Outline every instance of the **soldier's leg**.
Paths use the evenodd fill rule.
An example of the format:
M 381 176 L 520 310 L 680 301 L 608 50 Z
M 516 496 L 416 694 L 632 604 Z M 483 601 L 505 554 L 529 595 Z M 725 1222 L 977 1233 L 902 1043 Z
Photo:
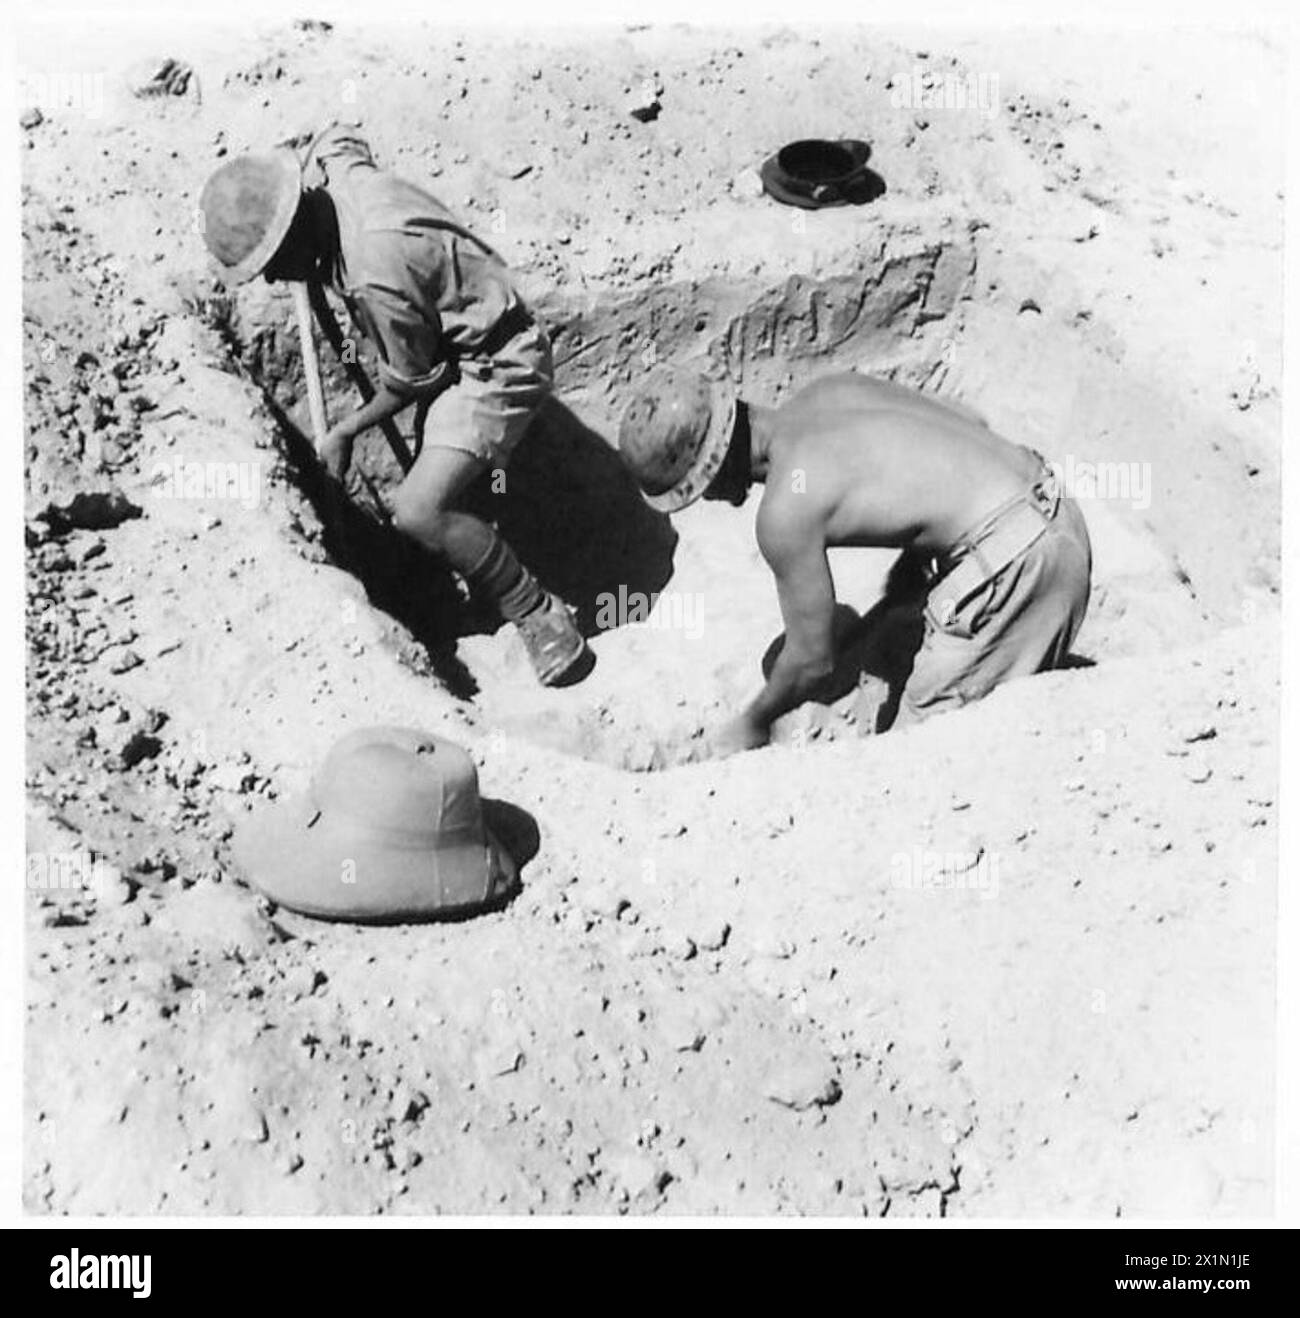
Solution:
M 543 591 L 534 577 L 526 571 L 500 534 L 488 523 L 456 506 L 468 488 L 487 468 L 486 461 L 465 450 L 426 444 L 395 497 L 393 508 L 393 526 L 442 558 L 465 579 L 472 593 L 494 605 L 505 619 L 514 622 L 542 603 Z
M 500 380 L 466 379 L 440 398 L 426 418 L 421 453 L 399 491 L 393 510 L 395 527 L 444 557 L 465 579 L 472 594 L 495 607 L 502 617 L 517 625 L 536 675 L 543 684 L 556 685 L 579 673 L 589 651 L 563 600 L 544 590 L 493 526 L 465 509 L 466 494 L 475 481 L 490 472 L 494 480 L 503 473 L 513 451 L 528 428 L 545 389 L 545 381 L 528 376 L 520 383 L 503 369 Z

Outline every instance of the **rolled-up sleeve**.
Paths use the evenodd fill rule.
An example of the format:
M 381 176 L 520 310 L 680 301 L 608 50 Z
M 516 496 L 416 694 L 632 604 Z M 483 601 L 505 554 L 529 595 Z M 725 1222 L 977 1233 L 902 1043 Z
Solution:
M 428 397 L 441 391 L 451 381 L 455 369 L 444 350 L 441 327 L 434 311 L 417 308 L 405 295 L 380 285 L 368 284 L 351 290 L 352 311 L 361 331 L 374 345 L 379 357 L 378 371 L 382 382 L 393 394 L 414 399 Z
M 337 176 L 356 166 L 374 170 L 376 166 L 370 146 L 362 135 L 359 124 L 334 122 L 310 141 L 302 160 L 305 182 L 310 186 L 326 185 L 332 176 Z

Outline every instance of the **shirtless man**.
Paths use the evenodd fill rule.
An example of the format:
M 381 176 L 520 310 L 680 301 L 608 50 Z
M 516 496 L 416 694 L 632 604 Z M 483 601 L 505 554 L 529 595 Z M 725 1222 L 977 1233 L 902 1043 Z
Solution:
M 764 745 L 775 720 L 810 697 L 834 668 L 833 619 L 836 600 L 826 550 L 836 546 L 896 547 L 923 566 L 927 587 L 924 638 L 901 696 L 896 727 L 979 698 L 1005 679 L 1061 666 L 1087 609 L 1092 559 L 1086 525 L 1075 503 L 1061 494 L 1042 456 L 997 435 L 975 414 L 886 381 L 846 372 L 816 380 L 774 410 L 739 401 L 729 387 L 674 369 L 663 369 L 630 400 L 620 424 L 620 452 L 651 506 L 674 513 L 701 496 L 741 504 L 752 482 L 766 485 L 755 523 L 759 548 L 774 574 L 785 628 L 784 643 L 761 693 L 709 739 L 712 752 L 724 754 Z

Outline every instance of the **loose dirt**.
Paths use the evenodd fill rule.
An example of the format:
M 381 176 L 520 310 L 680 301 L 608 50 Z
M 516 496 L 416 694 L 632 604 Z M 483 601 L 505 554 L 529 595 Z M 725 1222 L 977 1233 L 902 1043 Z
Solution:
M 916 39 L 904 33 L 650 30 L 520 36 L 267 25 L 260 33 L 122 31 L 76 46 L 28 32 L 23 68 L 83 72 L 81 104 L 45 104 L 23 127 L 29 775 L 25 1200 L 36 1213 L 608 1212 L 1258 1216 L 1272 1205 L 1281 221 L 1279 53 L 1255 37 L 1170 37 L 1125 45 L 1076 33 Z M 884 689 L 868 653 L 849 653 L 838 698 L 788 715 L 772 748 L 724 762 L 687 763 L 702 729 L 753 691 L 781 620 L 746 508 L 697 506 L 670 524 L 639 502 L 610 447 L 620 400 L 648 364 L 701 358 L 763 402 L 828 369 L 863 369 L 956 399 L 1060 464 L 1121 463 L 1150 485 L 1082 501 L 1096 549 L 1095 593 L 1074 669 L 1010 685 L 980 704 L 906 733 L 872 736 Z M 435 564 L 394 548 L 375 511 L 396 475 L 378 435 L 363 440 L 355 514 L 328 518 L 304 443 L 305 407 L 288 298 L 262 287 L 228 297 L 209 276 L 194 216 L 199 187 L 220 156 L 266 145 L 338 116 L 361 118 L 382 161 L 429 186 L 509 259 L 554 336 L 560 386 L 490 510 L 590 632 L 596 669 L 563 692 L 536 687 L 517 639 L 477 616 Z M 324 926 L 264 905 L 231 866 L 232 829 L 254 803 L 299 789 L 327 747 L 350 728 L 389 721 L 427 727 L 471 748 L 486 791 L 530 811 L 542 841 L 508 910 L 460 925 L 375 930 Z M 869 207 L 796 213 L 757 195 L 756 166 L 782 142 L 807 135 L 867 137 L 887 192 Z M 898 104 L 915 72 L 997 80 L 996 112 Z M 846 627 L 877 603 L 890 556 L 859 550 L 833 559 Z M 344 374 L 329 364 L 331 410 L 351 405 Z

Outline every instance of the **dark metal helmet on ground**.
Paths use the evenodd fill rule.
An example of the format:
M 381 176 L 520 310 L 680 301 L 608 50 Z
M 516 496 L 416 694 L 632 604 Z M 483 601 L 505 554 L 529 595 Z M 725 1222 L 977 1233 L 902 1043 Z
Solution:
M 639 484 L 648 505 L 662 512 L 675 512 L 701 497 L 721 468 L 734 431 L 737 409 L 736 394 L 728 383 L 711 381 L 697 372 L 677 367 L 657 367 L 625 407 L 619 424 L 618 445 L 622 459 Z
M 501 814 L 501 831 L 509 835 L 508 805 L 480 799 L 476 768 L 465 750 L 451 741 L 412 729 L 378 726 L 347 735 L 330 750 L 306 794 L 271 806 L 241 825 L 234 842 L 235 858 L 254 886 L 283 907 L 321 918 L 365 922 L 399 922 L 467 914 L 507 896 L 517 884 L 518 864 L 484 819 Z
M 222 165 L 209 178 L 200 197 L 204 241 L 220 265 L 225 279 L 232 284 L 241 284 L 261 274 L 285 238 L 296 213 L 302 191 L 301 168 L 293 151 L 282 149 L 267 153 L 241 156 Z

